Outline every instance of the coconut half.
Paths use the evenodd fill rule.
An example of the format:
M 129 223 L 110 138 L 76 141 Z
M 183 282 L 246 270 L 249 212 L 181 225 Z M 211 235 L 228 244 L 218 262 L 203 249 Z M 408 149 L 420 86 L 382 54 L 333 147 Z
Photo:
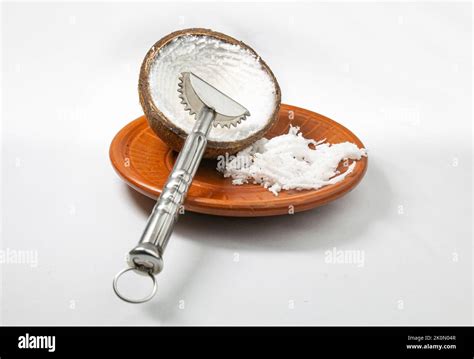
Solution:
M 178 90 L 179 75 L 183 72 L 193 72 L 248 109 L 251 115 L 236 127 L 229 128 L 213 127 L 209 134 L 205 157 L 215 157 L 226 153 L 233 154 L 245 148 L 265 135 L 277 119 L 281 100 L 280 88 L 275 77 L 270 69 L 254 50 L 242 42 L 224 34 L 205 29 L 194 28 L 178 31 L 170 34 L 155 43 L 146 55 L 141 67 L 139 82 L 139 91 L 140 101 L 151 128 L 166 144 L 176 151 L 180 150 L 188 134 L 194 126 L 195 118 L 186 111 L 180 102 Z

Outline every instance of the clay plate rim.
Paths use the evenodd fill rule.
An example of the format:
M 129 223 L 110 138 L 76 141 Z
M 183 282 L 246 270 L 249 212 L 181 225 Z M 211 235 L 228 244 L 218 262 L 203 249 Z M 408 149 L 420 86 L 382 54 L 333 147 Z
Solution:
M 288 214 L 288 209 L 291 204 L 296 212 L 305 211 L 328 203 L 342 196 L 352 190 L 362 179 L 366 172 L 369 160 L 365 157 L 357 161 L 353 172 L 342 181 L 336 184 L 324 187 L 317 190 L 291 191 L 282 191 L 279 196 L 272 196 L 272 200 L 262 201 L 258 196 L 269 191 L 258 185 L 232 186 L 232 191 L 245 191 L 246 195 L 255 194 L 255 200 L 218 199 L 204 196 L 193 196 L 193 189 L 201 188 L 206 190 L 206 183 L 202 181 L 194 181 L 185 203 L 186 210 L 201 213 L 224 216 L 248 217 L 281 215 Z M 124 161 L 128 154 L 133 140 L 147 131 L 151 131 L 143 115 L 127 125 L 119 131 L 112 141 L 109 152 L 110 159 L 115 170 L 126 183 L 139 192 L 155 200 L 161 194 L 161 188 L 150 182 L 131 166 L 126 167 Z M 295 116 L 304 115 L 312 120 L 318 120 L 344 134 L 344 140 L 350 141 L 361 147 L 365 147 L 358 137 L 345 127 L 337 122 L 315 112 L 294 106 L 282 104 L 279 112 L 294 111 Z M 223 189 L 221 193 L 224 197 L 227 190 Z M 223 181 L 232 181 L 223 177 Z M 162 146 L 167 147 L 161 140 Z M 277 122 L 282 121 L 281 117 Z

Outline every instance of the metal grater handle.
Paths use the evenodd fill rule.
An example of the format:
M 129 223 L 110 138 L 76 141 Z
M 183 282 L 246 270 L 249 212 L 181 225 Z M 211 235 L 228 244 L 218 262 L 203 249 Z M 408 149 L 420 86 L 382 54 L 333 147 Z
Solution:
M 192 131 L 188 136 L 171 172 L 160 196 L 149 218 L 145 229 L 137 246 L 129 252 L 129 265 L 146 272 L 159 273 L 163 267 L 163 263 L 162 256 L 168 242 L 182 205 L 186 197 L 189 188 L 203 156 L 207 143 L 207 136 L 212 126 L 212 123 L 215 117 L 215 112 L 207 107 L 204 107 L 198 115 L 195 125 Z

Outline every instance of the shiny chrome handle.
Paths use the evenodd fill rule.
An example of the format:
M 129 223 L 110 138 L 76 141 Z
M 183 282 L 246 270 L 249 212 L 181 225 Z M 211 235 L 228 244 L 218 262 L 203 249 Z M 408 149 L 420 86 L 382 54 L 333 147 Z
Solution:
M 123 270 L 116 275 L 113 282 L 113 289 L 120 298 L 130 303 L 142 303 L 151 299 L 156 292 L 157 286 L 153 275 L 159 273 L 163 267 L 163 261 L 162 257 L 172 232 L 180 210 L 202 158 L 207 144 L 207 137 L 211 128 L 216 115 L 215 111 L 204 106 L 200 113 L 196 116 L 197 120 L 192 132 L 188 135 L 158 200 L 147 222 L 145 229 L 137 246 L 128 253 L 128 263 L 130 267 Z M 153 281 L 153 289 L 149 295 L 141 299 L 131 299 L 121 294 L 118 288 L 117 282 L 122 275 L 131 270 L 137 273 L 150 276 Z
M 207 136 L 211 128 L 212 123 L 215 117 L 215 112 L 206 107 L 197 115 L 197 121 L 192 131 L 188 136 L 179 155 L 160 196 L 149 218 L 145 229 L 137 246 L 129 252 L 129 265 L 156 274 L 162 270 L 163 266 L 162 256 L 168 242 L 181 207 L 184 202 L 189 188 L 203 156 L 207 143 Z

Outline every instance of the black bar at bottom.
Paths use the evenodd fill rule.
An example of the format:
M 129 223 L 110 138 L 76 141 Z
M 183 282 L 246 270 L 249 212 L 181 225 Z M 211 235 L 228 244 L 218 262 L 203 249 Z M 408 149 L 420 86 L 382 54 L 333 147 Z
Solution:
M 259 351 L 266 356 L 273 352 L 281 356 L 283 350 L 294 351 L 294 357 L 298 357 L 297 352 L 304 349 L 306 356 L 322 357 L 323 353 L 335 358 L 345 355 L 358 357 L 373 353 L 380 356 L 413 357 L 474 358 L 474 327 L 468 327 L 0 327 L 0 358 L 61 357 L 82 355 L 90 356 L 119 354 L 119 358 L 126 356 L 158 358 L 173 353 L 180 355 L 187 349 L 194 351 L 194 355 L 203 356 L 213 351 L 223 357 L 239 355 L 254 356 Z

